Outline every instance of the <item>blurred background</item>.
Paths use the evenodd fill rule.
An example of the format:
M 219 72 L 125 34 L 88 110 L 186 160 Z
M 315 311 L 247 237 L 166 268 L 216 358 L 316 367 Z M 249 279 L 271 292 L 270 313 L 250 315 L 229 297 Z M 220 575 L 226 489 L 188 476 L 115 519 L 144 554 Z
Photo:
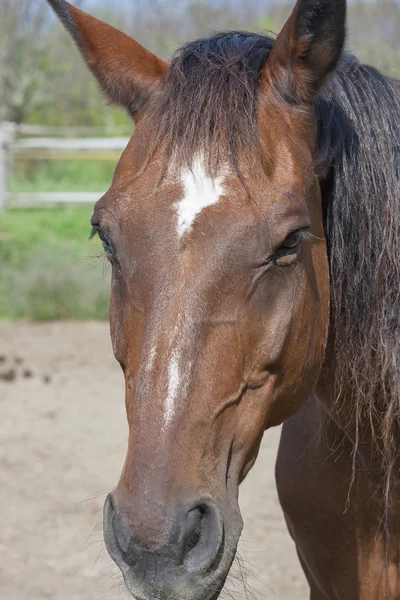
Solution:
M 2 532 L 0 539 L 0 598 L 7 600 L 78 599 L 128 597 L 102 546 L 101 509 L 105 494 L 116 484 L 124 457 L 126 437 L 122 377 L 112 355 L 108 334 L 109 271 L 98 241 L 88 242 L 92 204 L 108 189 L 117 160 L 134 127 L 123 111 L 107 105 L 68 35 L 57 22 L 45 0 L 0 0 L 0 404 L 4 410 L 0 422 L 0 465 Z M 237 29 L 278 32 L 293 3 L 250 0 L 74 0 L 75 5 L 118 27 L 159 55 L 168 59 L 181 44 L 216 30 Z M 246 524 L 240 554 L 241 558 L 226 590 L 230 598 L 307 598 L 307 588 L 282 517 L 274 487 L 273 468 L 280 431 L 269 432 L 260 459 L 240 493 Z M 400 4 L 397 0 L 365 1 L 349 2 L 348 51 L 389 74 L 400 77 Z
M 9 206 L 0 219 L 0 317 L 41 320 L 65 318 L 107 318 L 108 286 L 103 283 L 103 261 L 90 258 L 98 252 L 95 242 L 87 245 L 88 225 L 92 204 L 109 186 L 114 168 L 125 142 L 124 137 L 132 133 L 132 123 L 121 110 L 108 106 L 70 39 L 53 16 L 45 0 L 0 0 L 0 122 L 14 125 L 3 126 L 2 141 L 12 148 L 7 157 L 7 182 L 0 183 L 1 204 Z M 167 58 L 185 41 L 203 36 L 214 30 L 241 28 L 251 30 L 277 32 L 290 11 L 291 3 L 270 3 L 266 0 L 174 0 L 119 0 L 76 0 L 75 4 L 123 30 L 154 52 Z M 394 0 L 350 2 L 348 49 L 361 59 L 393 75 L 400 74 L 400 4 Z M 17 207 L 33 205 L 34 209 L 24 210 Z M 47 205 L 53 203 L 51 210 L 38 208 Z

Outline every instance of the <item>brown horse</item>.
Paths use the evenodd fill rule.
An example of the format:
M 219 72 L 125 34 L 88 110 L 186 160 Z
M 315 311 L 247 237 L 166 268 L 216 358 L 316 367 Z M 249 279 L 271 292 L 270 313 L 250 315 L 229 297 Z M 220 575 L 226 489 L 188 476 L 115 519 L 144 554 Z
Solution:
M 314 599 L 338 600 L 400 598 L 400 490 L 398 485 L 400 398 L 400 103 L 397 83 L 344 54 L 346 0 L 299 0 L 277 39 L 240 32 L 225 33 L 185 45 L 168 64 L 128 37 L 61 0 L 49 0 L 107 95 L 129 111 L 137 128 L 117 167 L 110 191 L 97 203 L 92 220 L 93 232 L 99 234 L 112 267 L 110 320 L 114 352 L 124 371 L 130 436 L 126 460 L 118 486 L 106 499 L 104 518 L 105 541 L 132 594 L 138 599 L 209 600 L 218 596 L 234 558 L 242 526 L 238 503 L 238 486 L 254 464 L 264 431 L 285 421 L 277 465 L 277 480 L 281 503 Z

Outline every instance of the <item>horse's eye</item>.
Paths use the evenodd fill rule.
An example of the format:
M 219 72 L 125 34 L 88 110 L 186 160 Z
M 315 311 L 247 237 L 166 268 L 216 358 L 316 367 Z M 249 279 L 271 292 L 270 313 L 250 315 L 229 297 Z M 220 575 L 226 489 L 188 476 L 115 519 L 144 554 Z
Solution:
M 282 248 L 289 250 L 296 250 L 299 246 L 304 236 L 304 232 L 302 230 L 298 230 L 289 234 L 285 240 L 281 247 Z
M 112 245 L 107 236 L 101 228 L 97 226 L 94 226 L 91 233 L 90 238 L 91 240 L 95 235 L 99 235 L 98 236 L 101 241 L 106 254 L 111 255 L 112 255 L 113 251 Z
M 300 229 L 290 233 L 286 238 L 282 244 L 275 250 L 274 255 L 274 261 L 276 265 L 281 266 L 288 266 L 294 262 L 296 255 L 300 247 L 302 241 L 307 235 L 307 231 Z

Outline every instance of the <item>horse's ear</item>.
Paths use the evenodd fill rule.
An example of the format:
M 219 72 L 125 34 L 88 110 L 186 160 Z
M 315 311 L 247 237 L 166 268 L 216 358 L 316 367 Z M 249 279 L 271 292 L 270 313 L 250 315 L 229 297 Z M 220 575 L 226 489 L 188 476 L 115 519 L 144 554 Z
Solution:
M 47 0 L 69 33 L 70 33 L 89 67 L 99 82 L 106 95 L 114 102 L 126 108 L 133 117 L 161 82 L 168 68 L 168 63 L 148 51 L 128 36 L 111 26 L 87 14 L 63 0 Z
M 298 0 L 291 15 L 277 37 L 268 59 L 264 74 L 272 84 L 276 87 L 283 97 L 293 103 L 300 103 L 309 101 L 318 91 L 329 76 L 335 69 L 342 54 L 346 35 L 346 0 Z

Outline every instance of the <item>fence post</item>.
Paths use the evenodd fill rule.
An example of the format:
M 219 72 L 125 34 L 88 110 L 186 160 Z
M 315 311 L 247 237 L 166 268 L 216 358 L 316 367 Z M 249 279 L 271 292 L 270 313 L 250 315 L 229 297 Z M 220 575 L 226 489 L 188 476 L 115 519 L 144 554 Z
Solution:
M 6 207 L 8 192 L 8 171 L 9 167 L 8 146 L 14 137 L 16 129 L 16 124 L 5 122 L 0 124 L 0 213 L 5 211 Z

